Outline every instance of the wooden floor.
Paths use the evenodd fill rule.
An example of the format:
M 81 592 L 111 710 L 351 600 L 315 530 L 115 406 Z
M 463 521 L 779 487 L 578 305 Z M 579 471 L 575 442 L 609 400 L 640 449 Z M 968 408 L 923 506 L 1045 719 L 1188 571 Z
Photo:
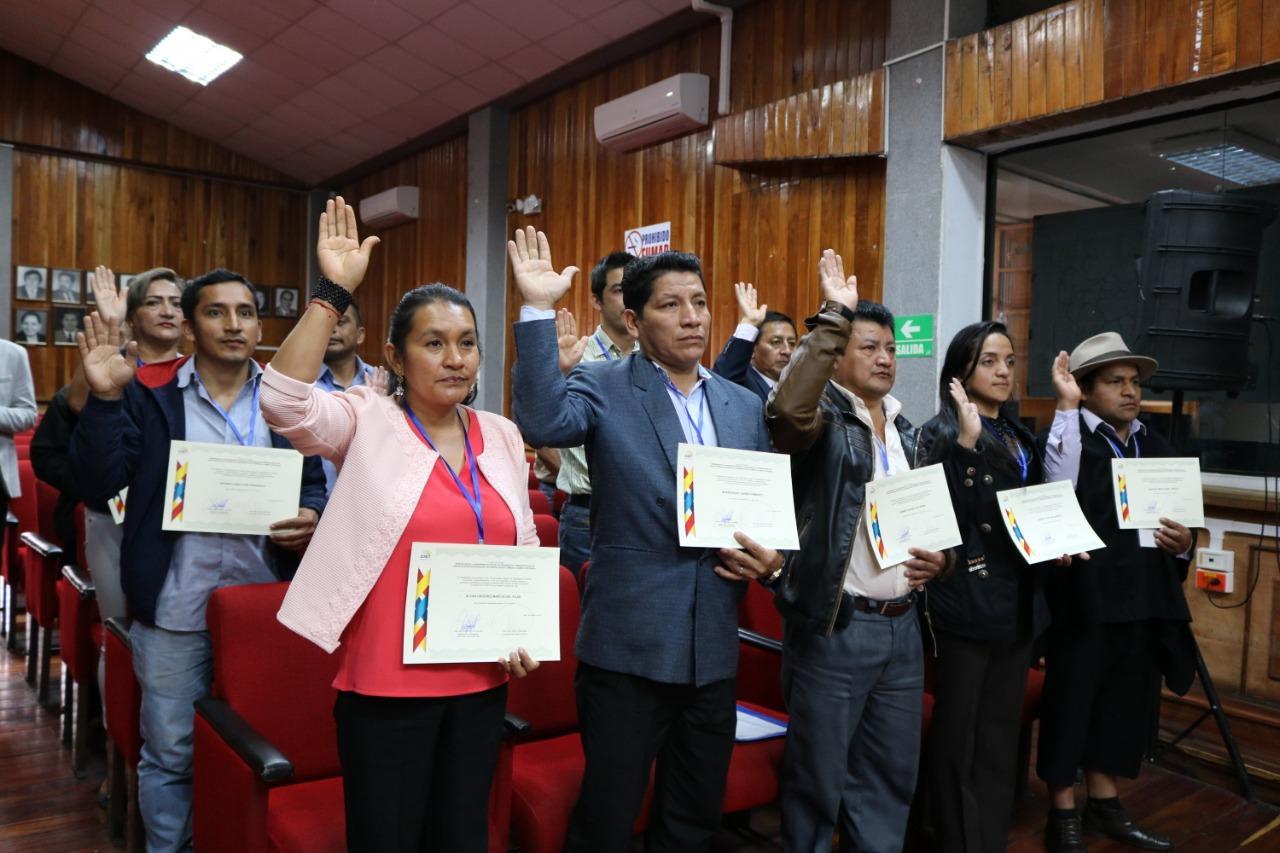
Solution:
M 113 850 L 97 800 L 104 772 L 103 759 L 98 755 L 81 780 L 73 776 L 69 751 L 60 745 L 57 711 L 36 706 L 34 690 L 25 683 L 23 660 L 0 650 L 0 851 L 78 851 Z M 1222 853 L 1240 848 L 1248 853 L 1280 853 L 1280 810 L 1269 805 L 1247 802 L 1232 793 L 1160 767 L 1146 767 L 1138 780 L 1123 784 L 1120 794 L 1127 808 L 1146 828 L 1171 836 L 1180 853 Z M 1035 780 L 1027 797 L 1016 805 L 1008 850 L 1026 853 L 1044 850 L 1040 839 L 1046 808 L 1045 789 Z M 716 839 L 716 852 L 752 853 L 779 850 L 777 810 L 765 809 L 753 815 L 751 827 L 759 837 L 753 839 L 727 829 Z M 1090 838 L 1090 853 L 1133 849 Z M 53 672 L 60 672 L 60 664 L 55 657 Z

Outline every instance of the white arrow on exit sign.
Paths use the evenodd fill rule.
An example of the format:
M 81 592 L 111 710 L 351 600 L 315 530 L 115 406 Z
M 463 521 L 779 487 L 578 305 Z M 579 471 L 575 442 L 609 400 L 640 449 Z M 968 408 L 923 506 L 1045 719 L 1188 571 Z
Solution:
M 913 337 L 918 332 L 922 330 L 922 327 L 915 323 L 914 320 L 908 319 L 903 324 L 901 327 L 901 331 L 904 338 L 909 339 Z

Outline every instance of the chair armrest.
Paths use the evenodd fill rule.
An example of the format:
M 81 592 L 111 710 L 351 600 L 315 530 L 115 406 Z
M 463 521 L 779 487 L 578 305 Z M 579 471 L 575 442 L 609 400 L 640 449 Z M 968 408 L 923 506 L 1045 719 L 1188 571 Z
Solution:
M 64 565 L 62 569 L 62 576 L 76 591 L 82 599 L 92 599 L 96 597 L 96 588 L 90 577 L 80 567 L 73 565 Z
M 38 534 L 32 531 L 26 531 L 21 534 L 21 542 L 26 545 L 41 557 L 47 557 L 61 556 L 62 551 L 61 547 L 45 539 Z
M 738 634 L 740 642 L 768 651 L 782 654 L 782 644 L 780 640 L 774 639 L 744 628 L 738 627 Z
M 269 784 L 289 779 L 294 773 L 294 766 L 278 749 L 260 734 L 225 701 L 212 697 L 204 697 L 195 702 L 195 710 L 214 730 L 246 763 L 262 782 Z
M 113 618 L 105 620 L 105 628 L 117 637 L 127 649 L 132 649 L 129 633 L 129 621 L 126 619 Z
M 504 719 L 504 738 L 516 739 L 523 738 L 532 732 L 533 727 L 529 722 L 514 714 L 507 712 Z

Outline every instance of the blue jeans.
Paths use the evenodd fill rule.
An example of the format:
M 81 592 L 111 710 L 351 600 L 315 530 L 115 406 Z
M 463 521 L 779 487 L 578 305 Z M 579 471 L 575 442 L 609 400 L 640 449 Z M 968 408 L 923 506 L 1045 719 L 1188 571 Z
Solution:
M 830 852 L 833 831 L 839 824 L 842 850 L 893 853 L 902 849 L 918 768 L 923 700 L 923 652 L 918 618 L 914 610 L 894 618 L 855 610 L 848 626 L 827 636 L 787 625 L 784 640 L 782 686 L 791 718 L 782 761 L 780 801 L 783 847 L 793 853 Z
M 567 568 L 577 577 L 583 563 L 590 558 L 590 509 L 566 503 L 562 511 L 559 524 L 560 563 Z
M 192 803 L 191 775 L 193 752 L 194 701 L 209 694 L 212 680 L 212 655 L 208 632 L 175 632 L 135 622 L 130 631 L 134 669 L 141 688 L 140 728 L 143 742 L 138 770 L 139 806 L 146 832 L 148 853 L 190 850 L 192 837 L 191 817 Z

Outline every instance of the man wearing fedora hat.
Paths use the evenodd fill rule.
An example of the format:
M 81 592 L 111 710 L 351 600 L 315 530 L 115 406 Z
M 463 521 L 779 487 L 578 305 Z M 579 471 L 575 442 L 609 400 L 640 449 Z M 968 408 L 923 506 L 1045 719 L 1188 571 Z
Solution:
M 1195 539 L 1189 529 L 1166 518 L 1155 532 L 1119 529 L 1111 486 L 1111 459 L 1173 456 L 1171 446 L 1138 419 L 1142 384 L 1159 367 L 1154 359 L 1132 353 L 1118 333 L 1106 332 L 1083 340 L 1070 355 L 1061 351 L 1052 367 L 1058 409 L 1045 441 L 1045 481 L 1072 480 L 1083 511 L 1106 547 L 1052 574 L 1045 588 L 1053 621 L 1045 639 L 1047 670 L 1041 712 L 1037 772 L 1050 788 L 1052 801 L 1045 842 L 1052 853 L 1078 853 L 1085 850 L 1084 831 L 1094 831 L 1140 849 L 1171 850 L 1171 841 L 1139 827 L 1120 806 L 1116 785 L 1118 775 L 1134 779 L 1153 736 L 1162 674 L 1179 694 L 1190 688 L 1194 662 L 1189 610 L 1182 589 Z M 1074 785 L 1078 770 L 1083 770 L 1089 798 L 1082 813 L 1076 811 Z

